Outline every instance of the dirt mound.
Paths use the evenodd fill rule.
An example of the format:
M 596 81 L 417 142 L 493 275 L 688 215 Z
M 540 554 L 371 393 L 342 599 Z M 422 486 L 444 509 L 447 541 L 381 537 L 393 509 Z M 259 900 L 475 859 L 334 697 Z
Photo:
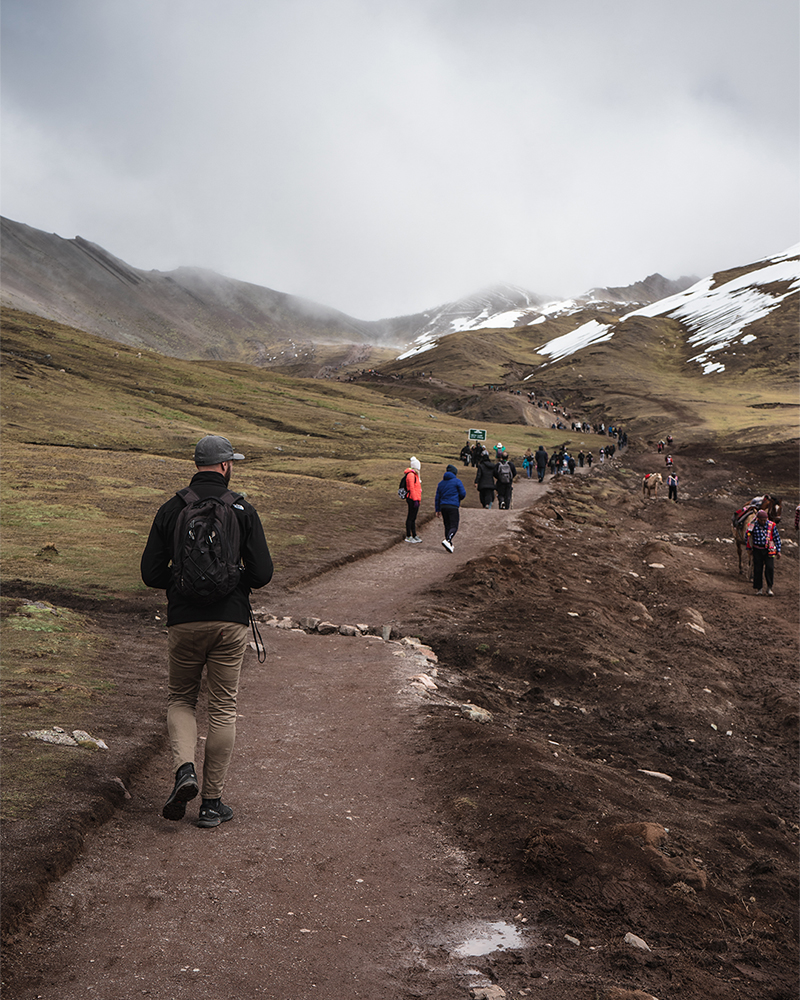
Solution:
M 555 421 L 555 416 L 529 402 L 525 396 L 505 391 L 498 391 L 483 394 L 473 402 L 466 405 L 457 413 L 477 426 L 489 423 L 520 424 L 536 427 L 550 427 Z

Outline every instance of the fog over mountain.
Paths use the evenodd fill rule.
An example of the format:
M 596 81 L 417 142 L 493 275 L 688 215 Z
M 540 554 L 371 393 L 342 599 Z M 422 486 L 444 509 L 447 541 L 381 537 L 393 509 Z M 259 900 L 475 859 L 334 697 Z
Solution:
M 376 321 L 359 320 L 330 308 L 268 288 L 228 278 L 208 270 L 184 267 L 168 272 L 138 270 L 84 237 L 65 239 L 7 219 L 1 219 L 2 304 L 61 322 L 120 342 L 186 358 L 226 358 L 264 365 L 274 362 L 278 343 L 355 344 L 419 351 L 447 334 L 470 329 L 528 325 L 556 312 L 575 311 L 600 301 L 646 304 L 687 287 L 696 279 L 686 277 L 674 283 L 657 274 L 626 289 L 595 289 L 575 299 L 559 301 L 512 286 L 501 286 L 415 314 Z
M 626 286 L 651 273 L 702 275 L 785 248 L 798 239 L 798 5 L 795 0 L 674 0 L 669 4 L 626 0 L 551 2 L 528 0 L 404 0 L 400 3 L 353 0 L 137 1 L 4 0 L 1 10 L 2 215 L 69 238 L 79 233 L 140 269 L 199 267 L 333 306 L 342 313 L 374 319 L 416 312 L 503 282 L 561 299 L 596 284 Z

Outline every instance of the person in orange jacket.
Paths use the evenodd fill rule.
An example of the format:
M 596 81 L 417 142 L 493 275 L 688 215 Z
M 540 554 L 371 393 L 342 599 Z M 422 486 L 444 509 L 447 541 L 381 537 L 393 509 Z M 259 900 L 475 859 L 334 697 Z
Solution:
M 409 463 L 409 467 L 404 471 L 406 494 L 406 500 L 408 508 L 406 523 L 406 534 L 405 541 L 411 543 L 418 543 L 423 540 L 416 534 L 416 521 L 421 499 L 421 492 L 420 461 L 413 455 Z

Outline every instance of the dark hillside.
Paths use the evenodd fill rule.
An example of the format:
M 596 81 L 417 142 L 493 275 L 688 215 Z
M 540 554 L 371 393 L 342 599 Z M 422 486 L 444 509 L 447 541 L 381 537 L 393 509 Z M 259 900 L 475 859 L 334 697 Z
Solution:
M 339 312 L 278 291 L 228 278 L 203 269 L 183 267 L 171 272 L 145 271 L 134 268 L 81 237 L 67 240 L 9 220 L 2 219 L 2 305 L 33 313 L 126 344 L 184 358 L 226 358 L 262 365 L 288 351 L 301 351 L 303 342 L 340 343 L 398 342 L 391 325 L 360 321 Z

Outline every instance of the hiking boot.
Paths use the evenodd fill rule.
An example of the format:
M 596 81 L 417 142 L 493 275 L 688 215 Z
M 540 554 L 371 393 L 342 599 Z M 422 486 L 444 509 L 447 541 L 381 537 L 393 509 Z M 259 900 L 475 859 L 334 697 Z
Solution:
M 443 547 L 451 553 L 453 554 L 454 548 L 451 542 L 446 539 L 445 538 L 442 542 Z
M 421 543 L 422 541 L 421 537 L 420 537 L 416 535 L 413 537 L 413 541 L 416 543 Z
M 415 539 L 414 538 L 413 536 L 408 536 L 405 538 L 405 542 L 409 543 L 413 543 Z
M 763 596 L 763 589 L 762 591 L 761 589 L 754 592 L 754 596 Z
M 163 817 L 172 821 L 177 821 L 185 817 L 186 803 L 197 796 L 199 789 L 197 777 L 193 763 L 185 763 L 178 768 L 174 787 L 162 810 Z
M 223 804 L 220 799 L 202 799 L 197 826 L 203 828 L 212 828 L 230 820 L 233 818 L 233 810 L 229 807 Z
M 772 589 L 768 589 L 767 592 L 767 596 L 771 596 L 770 597 L 774 596 L 774 594 Z

